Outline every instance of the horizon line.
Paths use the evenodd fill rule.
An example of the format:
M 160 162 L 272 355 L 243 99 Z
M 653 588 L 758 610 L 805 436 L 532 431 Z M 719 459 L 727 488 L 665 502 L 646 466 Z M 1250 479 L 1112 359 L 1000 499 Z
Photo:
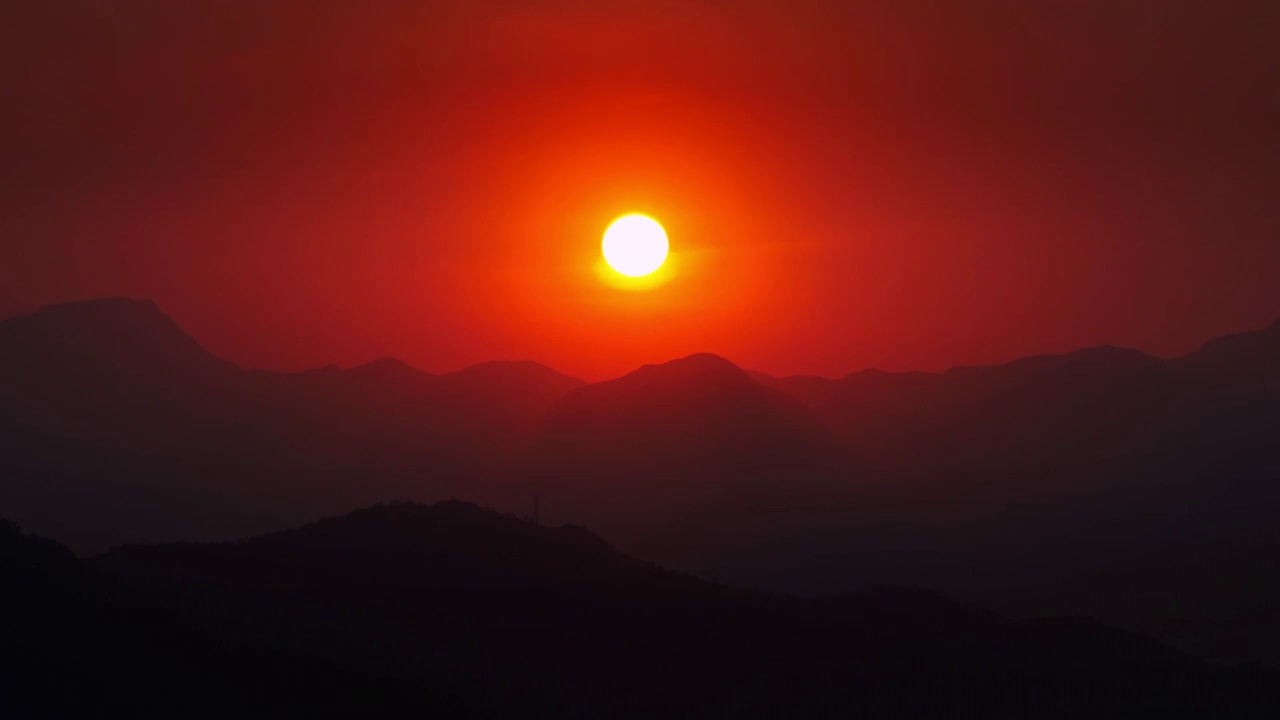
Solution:
M 245 365 L 214 354 L 200 341 L 195 338 L 154 299 L 119 295 L 72 300 L 43 304 L 30 311 L 20 312 L 1 318 L 0 323 L 33 316 L 49 309 L 77 305 L 89 305 L 123 301 L 140 305 L 148 305 L 171 322 L 208 354 L 245 372 L 262 372 L 291 375 L 334 370 L 347 373 L 388 359 L 427 376 L 438 377 L 458 374 L 481 366 L 493 364 L 532 364 L 585 385 L 598 384 L 626 377 L 646 367 L 660 366 L 688 359 L 698 355 L 713 355 L 750 375 L 759 375 L 778 380 L 806 378 L 838 382 L 853 376 L 868 373 L 892 375 L 943 375 L 956 371 L 1002 367 L 1020 362 L 1042 358 L 1060 358 L 1084 352 L 1103 350 L 1114 350 L 1136 353 L 1160 362 L 1175 361 L 1195 354 L 1217 340 L 1267 331 L 1280 327 L 1280 317 L 1265 325 L 1253 329 L 1216 335 L 1203 341 L 1193 350 L 1182 354 L 1160 355 L 1127 346 L 1106 343 L 1079 347 L 1059 352 L 1044 352 L 1017 356 L 1000 362 L 950 365 L 940 370 L 888 370 L 874 366 L 850 371 L 838 377 L 813 373 L 774 374 L 747 367 L 719 353 L 704 351 L 696 351 L 661 361 L 644 363 L 622 374 L 592 380 L 566 373 L 544 362 L 530 358 L 492 358 L 471 363 L 451 370 L 430 371 L 390 354 L 381 354 L 364 361 L 347 365 L 332 363 L 313 365 L 297 369 L 287 369 Z

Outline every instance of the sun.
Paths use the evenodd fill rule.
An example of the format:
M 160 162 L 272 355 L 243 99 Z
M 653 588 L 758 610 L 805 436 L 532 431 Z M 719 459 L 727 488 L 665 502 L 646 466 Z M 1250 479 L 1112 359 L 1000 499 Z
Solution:
M 631 277 L 639 277 L 651 274 L 662 266 L 667 257 L 669 248 L 668 238 L 663 228 L 656 220 L 642 214 L 629 214 L 616 219 L 605 232 L 601 250 L 608 265 L 620 274 Z

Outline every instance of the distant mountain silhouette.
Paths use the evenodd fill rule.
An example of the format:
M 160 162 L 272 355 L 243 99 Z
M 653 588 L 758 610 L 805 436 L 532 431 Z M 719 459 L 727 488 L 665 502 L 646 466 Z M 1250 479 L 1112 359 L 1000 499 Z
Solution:
M 441 376 L 430 375 L 388 357 L 345 371 L 333 367 L 296 374 L 244 371 L 209 354 L 149 301 L 112 299 L 59 305 L 0 322 L 0 388 L 7 417 L 69 436 L 150 451 L 159 449 L 166 429 L 206 429 L 230 421 L 238 427 L 264 413 L 270 417 L 293 411 L 307 411 L 306 401 L 330 401 L 350 404 L 341 410 L 371 414 L 385 413 L 397 421 L 418 419 L 442 425 L 456 420 L 451 410 L 482 414 L 472 420 L 484 423 L 483 411 L 505 418 L 515 415 L 528 421 L 540 419 L 560 396 L 583 383 L 532 363 L 489 363 Z M 418 416 L 400 417 L 409 405 Z M 464 404 L 446 409 L 450 402 Z
M 207 353 L 149 301 L 114 299 L 65 304 L 0 322 L 0 424 L 11 429 L 4 455 L 18 471 L 10 487 L 0 487 L 0 503 L 13 507 L 23 522 L 44 528 L 86 550 L 134 539 L 237 537 L 411 491 L 415 497 L 455 494 L 467 487 L 469 475 L 485 474 L 491 482 L 469 494 L 484 499 L 530 442 L 560 396 L 583 383 L 532 363 L 488 363 L 456 373 L 434 376 L 387 357 L 346 371 L 333 367 L 293 374 L 242 370 Z M 103 505 L 80 501 L 85 497 L 103 498 Z
M 37 372 L 41 363 L 54 363 L 61 372 L 94 372 L 100 375 L 132 379 L 136 382 L 152 384 L 174 378 L 199 378 L 235 370 L 233 366 L 212 356 L 186 334 L 151 301 L 114 298 L 48 306 L 28 315 L 13 317 L 0 324 L 0 338 L 7 350 L 4 359 L 6 372 Z
M 811 588 L 847 586 L 855 573 L 912 583 L 933 577 L 932 583 L 1014 612 L 1080 611 L 1204 647 L 1200 640 L 1264 608 L 1280 607 L 1280 573 L 1267 565 L 1280 554 L 1280 483 L 1280 453 L 1271 438 L 1280 424 L 1280 331 L 1272 327 L 1210 342 L 1194 354 L 1168 361 L 1117 348 L 1099 348 L 981 368 L 960 368 L 944 373 L 856 373 L 841 380 L 761 377 L 762 381 L 794 394 L 843 437 L 850 452 L 898 485 L 873 511 L 898 517 L 840 550 L 827 543 L 822 551 L 843 556 L 876 548 L 893 560 L 888 568 L 861 561 L 839 568 L 826 561 L 811 563 L 794 553 L 791 571 Z M 968 549 L 963 564 L 915 547 L 918 537 L 945 538 Z M 1265 655 L 1280 658 L 1280 645 Z
M 827 430 L 794 399 L 761 386 L 737 366 L 715 355 L 701 354 L 659 365 L 648 365 L 619 379 L 586 386 L 566 395 L 559 404 L 546 434 L 554 441 L 575 442 L 589 432 L 594 446 L 610 451 L 609 459 L 623 467 L 648 460 L 669 464 L 672 449 L 681 450 L 683 445 L 696 444 L 695 453 L 677 453 L 686 461 L 716 466 L 780 455 L 794 456 L 819 452 Z M 617 459 L 614 451 L 632 451 L 636 454 Z
M 1256 403 L 1261 397 L 1274 402 L 1280 395 L 1280 320 L 1262 330 L 1236 334 L 1212 340 L 1204 344 L 1200 350 L 1173 361 L 1179 368 L 1201 378 L 1203 397 L 1222 406 L 1233 407 L 1241 403 Z
M 307 656 L 340 649 L 369 672 L 448 673 L 501 716 L 534 697 L 551 709 L 540 717 L 776 717 L 780 714 L 820 717 L 988 717 L 1006 715 L 1070 718 L 1086 710 L 1103 718 L 1155 713 L 1175 717 L 1252 717 L 1280 704 L 1280 686 L 1270 674 L 1216 669 L 1147 640 L 1076 619 L 1015 623 L 931 593 L 891 590 L 813 600 L 757 595 L 710 584 L 627 558 L 586 530 L 570 527 L 548 528 L 455 501 L 433 505 L 389 504 L 237 544 L 124 547 L 96 559 L 94 566 L 185 614 L 199 608 L 209 624 L 257 646 L 276 643 Z M 279 636 L 278 618 L 289 618 L 290 636 Z
M 210 355 L 148 301 L 113 299 L 51 306 L 34 313 L 0 322 L 0 403 L 5 416 L 68 437 L 114 445 L 147 446 L 166 449 L 197 444 L 190 432 L 209 432 L 205 407 L 222 397 L 237 368 Z
M 1027 358 L 997 366 L 956 368 L 945 373 L 863 371 L 838 380 L 813 377 L 774 378 L 757 374 L 759 381 L 791 393 L 844 436 L 859 459 L 884 467 L 944 467 L 983 472 L 1108 460 L 1158 445 L 1166 435 L 1196 428 L 1205 414 L 1273 400 L 1280 383 L 1280 322 L 1264 330 L 1215 339 L 1193 354 L 1168 361 L 1123 348 L 1099 347 L 1064 354 Z
M 545 497 L 548 516 L 590 523 L 631 552 L 689 569 L 714 572 L 713 564 L 744 556 L 767 562 L 770 547 L 784 544 L 797 533 L 809 533 L 821 520 L 817 515 L 842 502 L 858 476 L 846 459 L 835 436 L 799 402 L 784 393 L 761 385 L 733 363 L 714 355 L 700 354 L 658 365 L 649 365 L 615 380 L 588 385 L 566 395 L 558 405 L 533 451 L 531 489 Z
M 883 468 L 1003 470 L 1088 461 L 1112 455 L 1119 450 L 1152 443 L 1166 427 L 1155 419 L 1178 400 L 1169 395 L 1170 386 L 1161 360 L 1135 351 L 1112 348 L 1093 348 L 1059 356 L 1037 356 L 993 367 L 962 367 L 943 373 L 911 373 L 859 372 L 837 381 L 811 377 L 771 379 L 765 381 L 796 396 L 846 438 L 857 457 Z
M 0 322 L 0 456 L 9 474 L 0 487 L 0 508 L 18 521 L 88 552 L 127 542 L 241 538 L 396 497 L 425 501 L 461 496 L 525 515 L 538 494 L 543 518 L 590 525 L 628 552 L 679 570 L 774 590 L 839 593 L 892 584 L 931 587 L 1016 615 L 1085 614 L 1219 657 L 1280 660 L 1280 645 L 1242 640 L 1253 627 L 1265 638 L 1280 601 L 1280 456 L 1274 434 L 1280 423 L 1280 325 L 1207 342 L 1200 351 L 1168 361 L 1120 348 L 1099 348 L 941 373 L 858 372 L 841 379 L 768 377 L 711 355 L 696 355 L 589 386 L 534 363 L 486 363 L 455 373 L 431 375 L 389 358 L 347 370 L 331 367 L 300 373 L 247 372 L 208 354 L 149 302 L 108 300 L 63 305 Z
M 563 396 L 537 444 L 545 465 L 539 469 L 543 474 L 579 480 L 595 486 L 604 496 L 589 500 L 595 506 L 612 496 L 626 495 L 628 504 L 650 506 L 640 495 L 647 492 L 695 504 L 759 494 L 767 495 L 767 502 L 777 504 L 796 494 L 815 472 L 841 466 L 836 438 L 795 399 L 754 382 L 746 372 L 717 355 L 701 354 L 659 365 L 648 365 L 619 379 L 585 386 Z

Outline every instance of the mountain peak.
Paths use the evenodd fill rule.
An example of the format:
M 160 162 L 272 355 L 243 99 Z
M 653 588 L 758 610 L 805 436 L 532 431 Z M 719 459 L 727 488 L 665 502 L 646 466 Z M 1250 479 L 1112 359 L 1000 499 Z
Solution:
M 305 525 L 295 529 L 264 536 L 251 542 L 272 542 L 306 537 L 311 541 L 321 538 L 331 538 L 338 542 L 356 545 L 379 544 L 414 545 L 423 543 L 437 544 L 445 540 L 468 541 L 480 538 L 548 530 L 519 518 L 482 507 L 473 503 L 449 498 L 430 504 L 400 501 L 382 503 Z
M 435 377 L 430 374 L 416 368 L 398 359 L 391 357 L 382 357 L 352 368 L 345 372 L 354 377 L 387 380 L 421 380 Z
M 1203 344 L 1200 349 L 1179 359 L 1179 362 L 1194 365 L 1217 365 L 1225 363 L 1238 369 L 1247 366 L 1251 373 L 1260 372 L 1269 376 L 1273 371 L 1276 359 L 1280 356 L 1280 319 L 1264 328 L 1257 330 L 1232 334 L 1213 339 Z
M 1091 371 L 1124 368 L 1139 368 L 1162 363 L 1160 359 L 1137 350 L 1108 345 L 1080 349 L 1061 354 L 1047 354 L 1028 356 L 998 365 L 958 366 L 950 369 L 944 374 L 950 376 L 992 376 L 997 374 L 1006 376 L 1010 373 L 1034 373 L 1087 370 Z
M 552 383 L 568 389 L 585 385 L 583 381 L 563 374 L 556 370 L 540 363 L 527 360 L 496 360 L 478 363 L 448 374 L 449 377 L 471 381 L 481 380 L 486 381 L 532 380 Z
M 572 405 L 579 405 L 583 402 L 597 403 L 608 397 L 616 400 L 631 398 L 627 402 L 650 404 L 654 402 L 684 401 L 711 393 L 731 392 L 762 388 L 748 373 L 726 359 L 710 353 L 699 353 L 660 364 L 647 364 L 619 378 L 580 387 L 566 399 Z
M 1104 364 L 1149 365 L 1159 363 L 1160 359 L 1136 349 L 1126 348 L 1112 345 L 1092 346 L 1067 353 L 1061 357 L 1078 362 Z
M 182 329 L 152 301 L 120 297 L 63 303 L 44 307 L 28 315 L 19 316 L 0 322 L 0 343 L 7 348 L 12 360 L 39 365 L 58 367 L 73 365 L 97 364 L 122 372 L 142 370 L 154 372 L 164 369 L 181 373 L 220 371 L 232 368 L 231 364 L 214 357 Z
M 704 583 L 679 576 L 623 554 L 593 532 L 575 525 L 549 527 L 460 500 L 445 500 L 430 504 L 403 501 L 378 504 L 290 529 L 232 543 L 200 544 L 204 556 L 226 552 L 294 558 L 300 554 L 325 559 L 326 563 L 362 572 L 373 563 L 400 577 L 404 569 L 394 564 L 408 561 L 418 572 L 425 564 L 436 563 L 439 571 L 432 575 L 452 591 L 467 583 L 458 572 L 489 582 L 503 576 L 530 589 L 553 577 L 603 580 L 658 578 L 676 579 L 692 587 L 702 587 Z M 191 544 L 160 546 L 135 545 L 119 547 L 103 555 L 100 561 L 110 565 L 142 558 L 149 570 Z
M 709 353 L 698 353 L 659 364 L 648 364 L 613 382 L 655 382 L 662 385 L 693 383 L 704 384 L 710 380 L 732 383 L 755 383 L 747 372 L 721 356 Z
M 405 371 L 417 371 L 417 369 L 398 359 L 389 356 L 385 356 L 373 360 L 367 363 L 351 368 L 351 371 L 375 371 L 379 372 L 388 371 L 398 372 Z
M 685 357 L 670 361 L 665 365 L 672 366 L 679 366 L 699 368 L 739 371 L 740 367 L 721 356 L 712 353 L 702 352 L 692 354 Z
M 122 297 L 112 297 L 54 304 L 42 307 L 30 314 L 13 319 L 24 319 L 28 321 L 51 322 L 57 323 L 119 320 L 129 318 L 171 322 L 153 300 Z

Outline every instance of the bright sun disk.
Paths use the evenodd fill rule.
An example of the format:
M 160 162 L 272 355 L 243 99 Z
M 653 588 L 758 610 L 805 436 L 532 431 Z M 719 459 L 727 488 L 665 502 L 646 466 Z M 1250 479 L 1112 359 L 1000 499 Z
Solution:
M 660 224 L 648 216 L 637 214 L 630 214 L 619 218 L 610 225 L 604 234 L 602 249 L 606 262 L 618 273 L 632 277 L 645 276 L 657 270 L 666 259 L 669 248 L 667 235 Z

